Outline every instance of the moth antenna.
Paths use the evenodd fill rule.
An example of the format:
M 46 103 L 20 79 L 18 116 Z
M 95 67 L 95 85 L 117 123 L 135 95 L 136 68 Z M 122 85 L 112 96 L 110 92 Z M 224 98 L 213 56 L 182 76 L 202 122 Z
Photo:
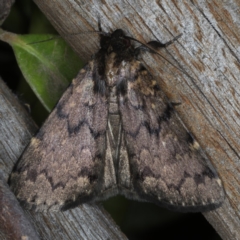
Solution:
M 76 36 L 74 35 L 90 34 L 97 34 L 107 36 L 109 36 L 109 34 L 105 32 L 101 31 L 87 31 L 83 32 L 77 33 L 72 33 L 67 35 L 63 35 L 63 36 L 67 37 Z M 58 35 L 55 36 L 44 40 L 43 40 L 35 42 L 30 43 L 26 43 L 29 45 L 38 44 L 36 43 L 41 43 L 53 40 L 58 38 L 62 38 L 62 36 Z

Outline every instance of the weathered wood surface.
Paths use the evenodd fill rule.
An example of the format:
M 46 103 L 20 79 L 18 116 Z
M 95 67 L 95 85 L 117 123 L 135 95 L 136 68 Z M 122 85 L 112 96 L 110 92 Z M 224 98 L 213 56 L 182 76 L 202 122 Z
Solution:
M 16 0 L 0 0 L 0 25 L 2 25 L 2 24 L 5 20 L 10 12 L 12 6 L 15 1 Z
M 67 240 L 82 239 L 86 240 L 127 239 L 120 231 L 107 212 L 101 207 L 97 205 L 84 204 L 79 207 L 69 211 L 64 212 L 44 213 L 39 213 L 27 211 L 23 211 L 14 195 L 10 190 L 7 184 L 8 177 L 11 172 L 14 165 L 35 132 L 38 129 L 24 108 L 20 105 L 18 99 L 9 90 L 0 78 L 0 81 L 0 167 L 0 240 L 17 240 L 24 239 L 35 240 L 40 239 L 53 240 L 58 239 Z
M 140 0 L 142 1 L 124 0 L 120 1 L 68 0 L 62 1 L 34 0 L 58 31 L 67 40 L 83 59 L 88 61 L 90 57 L 98 49 L 98 36 L 93 34 L 87 34 L 69 35 L 76 33 L 97 30 L 97 22 L 100 17 L 103 30 L 107 32 L 120 28 L 124 30 L 127 34 L 143 42 L 154 40 L 165 42 L 177 35 L 183 33 L 182 37 L 168 48 L 168 52 L 162 51 L 163 55 L 185 70 L 179 71 L 155 54 L 144 54 L 144 59 L 148 68 L 157 79 L 167 95 L 172 102 L 182 102 L 176 109 L 184 123 L 197 139 L 218 171 L 223 181 L 227 196 L 225 203 L 216 211 L 204 214 L 223 239 L 240 239 L 240 176 L 239 172 L 240 168 L 240 117 L 240 82 L 239 78 L 240 74 L 240 47 L 240 16 L 239 12 L 240 4 L 239 0 L 225 1 L 202 1 L 198 0 L 186 1 L 170 1 L 166 0 L 154 1 Z
M 14 165 L 25 147 L 31 138 L 32 134 L 35 132 L 37 128 L 31 120 L 26 112 L 19 103 L 18 99 L 10 92 L 8 88 L 3 82 L 0 77 L 0 239 L 20 239 L 24 236 L 27 236 L 31 239 L 38 239 L 35 230 L 25 215 L 13 193 L 11 192 L 7 183 L 8 177 Z

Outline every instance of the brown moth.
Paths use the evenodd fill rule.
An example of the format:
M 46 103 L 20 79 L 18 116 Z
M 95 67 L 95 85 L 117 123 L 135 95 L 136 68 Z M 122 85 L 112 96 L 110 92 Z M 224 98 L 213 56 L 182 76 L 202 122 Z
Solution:
M 125 35 L 123 30 L 119 29 L 110 34 L 100 32 L 100 49 L 93 58 L 78 74 L 61 98 L 55 108 L 22 155 L 11 176 L 10 182 L 12 188 L 19 200 L 29 208 L 34 208 L 38 210 L 65 210 L 89 201 L 101 200 L 117 194 L 122 194 L 129 198 L 144 201 L 148 201 L 173 210 L 194 212 L 214 209 L 221 205 L 224 199 L 224 191 L 220 179 L 209 161 L 203 153 L 199 145 L 178 119 L 173 107 L 160 88 L 156 81 L 137 58 L 139 51 L 134 48 L 131 42 L 132 38 Z M 167 43 L 151 42 L 149 46 L 165 47 L 173 41 Z

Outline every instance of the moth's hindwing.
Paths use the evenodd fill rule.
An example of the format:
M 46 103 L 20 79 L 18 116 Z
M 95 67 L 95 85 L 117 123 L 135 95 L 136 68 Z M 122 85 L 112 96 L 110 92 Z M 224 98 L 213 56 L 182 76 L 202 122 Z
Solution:
M 125 139 L 125 143 L 127 150 L 128 161 L 130 164 L 130 171 L 132 182 L 132 191 L 136 195 L 130 194 L 140 200 L 150 201 L 174 210 L 185 211 L 203 211 L 213 209 L 220 205 L 224 198 L 223 188 L 220 179 L 208 160 L 203 154 L 198 144 L 186 130 L 179 120 L 173 108 L 149 73 L 140 62 L 135 61 L 134 65 L 136 69 L 135 76 L 129 71 L 129 67 L 126 67 L 120 71 L 126 74 L 124 77 L 128 78 L 126 95 L 119 95 L 119 106 Z M 122 191 L 125 195 L 129 194 L 129 190 L 123 187 Z M 123 172 L 120 176 L 125 176 Z
M 23 154 L 16 168 L 13 172 L 11 178 L 11 185 L 17 197 L 24 202 L 30 207 L 36 205 L 38 210 L 44 210 L 48 208 L 56 209 L 72 207 L 78 204 L 79 195 L 82 201 L 90 200 L 97 195 L 104 178 L 104 163 L 106 148 L 106 133 L 108 110 L 108 103 L 105 95 L 95 94 L 93 90 L 94 86 L 93 77 L 93 61 L 83 69 L 80 72 L 66 91 L 53 111 L 38 133 L 31 141 L 27 149 Z

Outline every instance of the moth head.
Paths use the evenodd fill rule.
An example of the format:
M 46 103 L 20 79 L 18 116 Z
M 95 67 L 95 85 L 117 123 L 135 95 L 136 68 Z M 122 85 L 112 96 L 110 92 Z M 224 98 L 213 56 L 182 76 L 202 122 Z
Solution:
M 127 38 L 124 33 L 123 30 L 119 29 L 116 29 L 111 35 L 107 41 L 105 41 L 105 47 L 107 48 L 108 52 L 114 52 L 119 53 L 123 52 L 132 47 L 130 39 Z

